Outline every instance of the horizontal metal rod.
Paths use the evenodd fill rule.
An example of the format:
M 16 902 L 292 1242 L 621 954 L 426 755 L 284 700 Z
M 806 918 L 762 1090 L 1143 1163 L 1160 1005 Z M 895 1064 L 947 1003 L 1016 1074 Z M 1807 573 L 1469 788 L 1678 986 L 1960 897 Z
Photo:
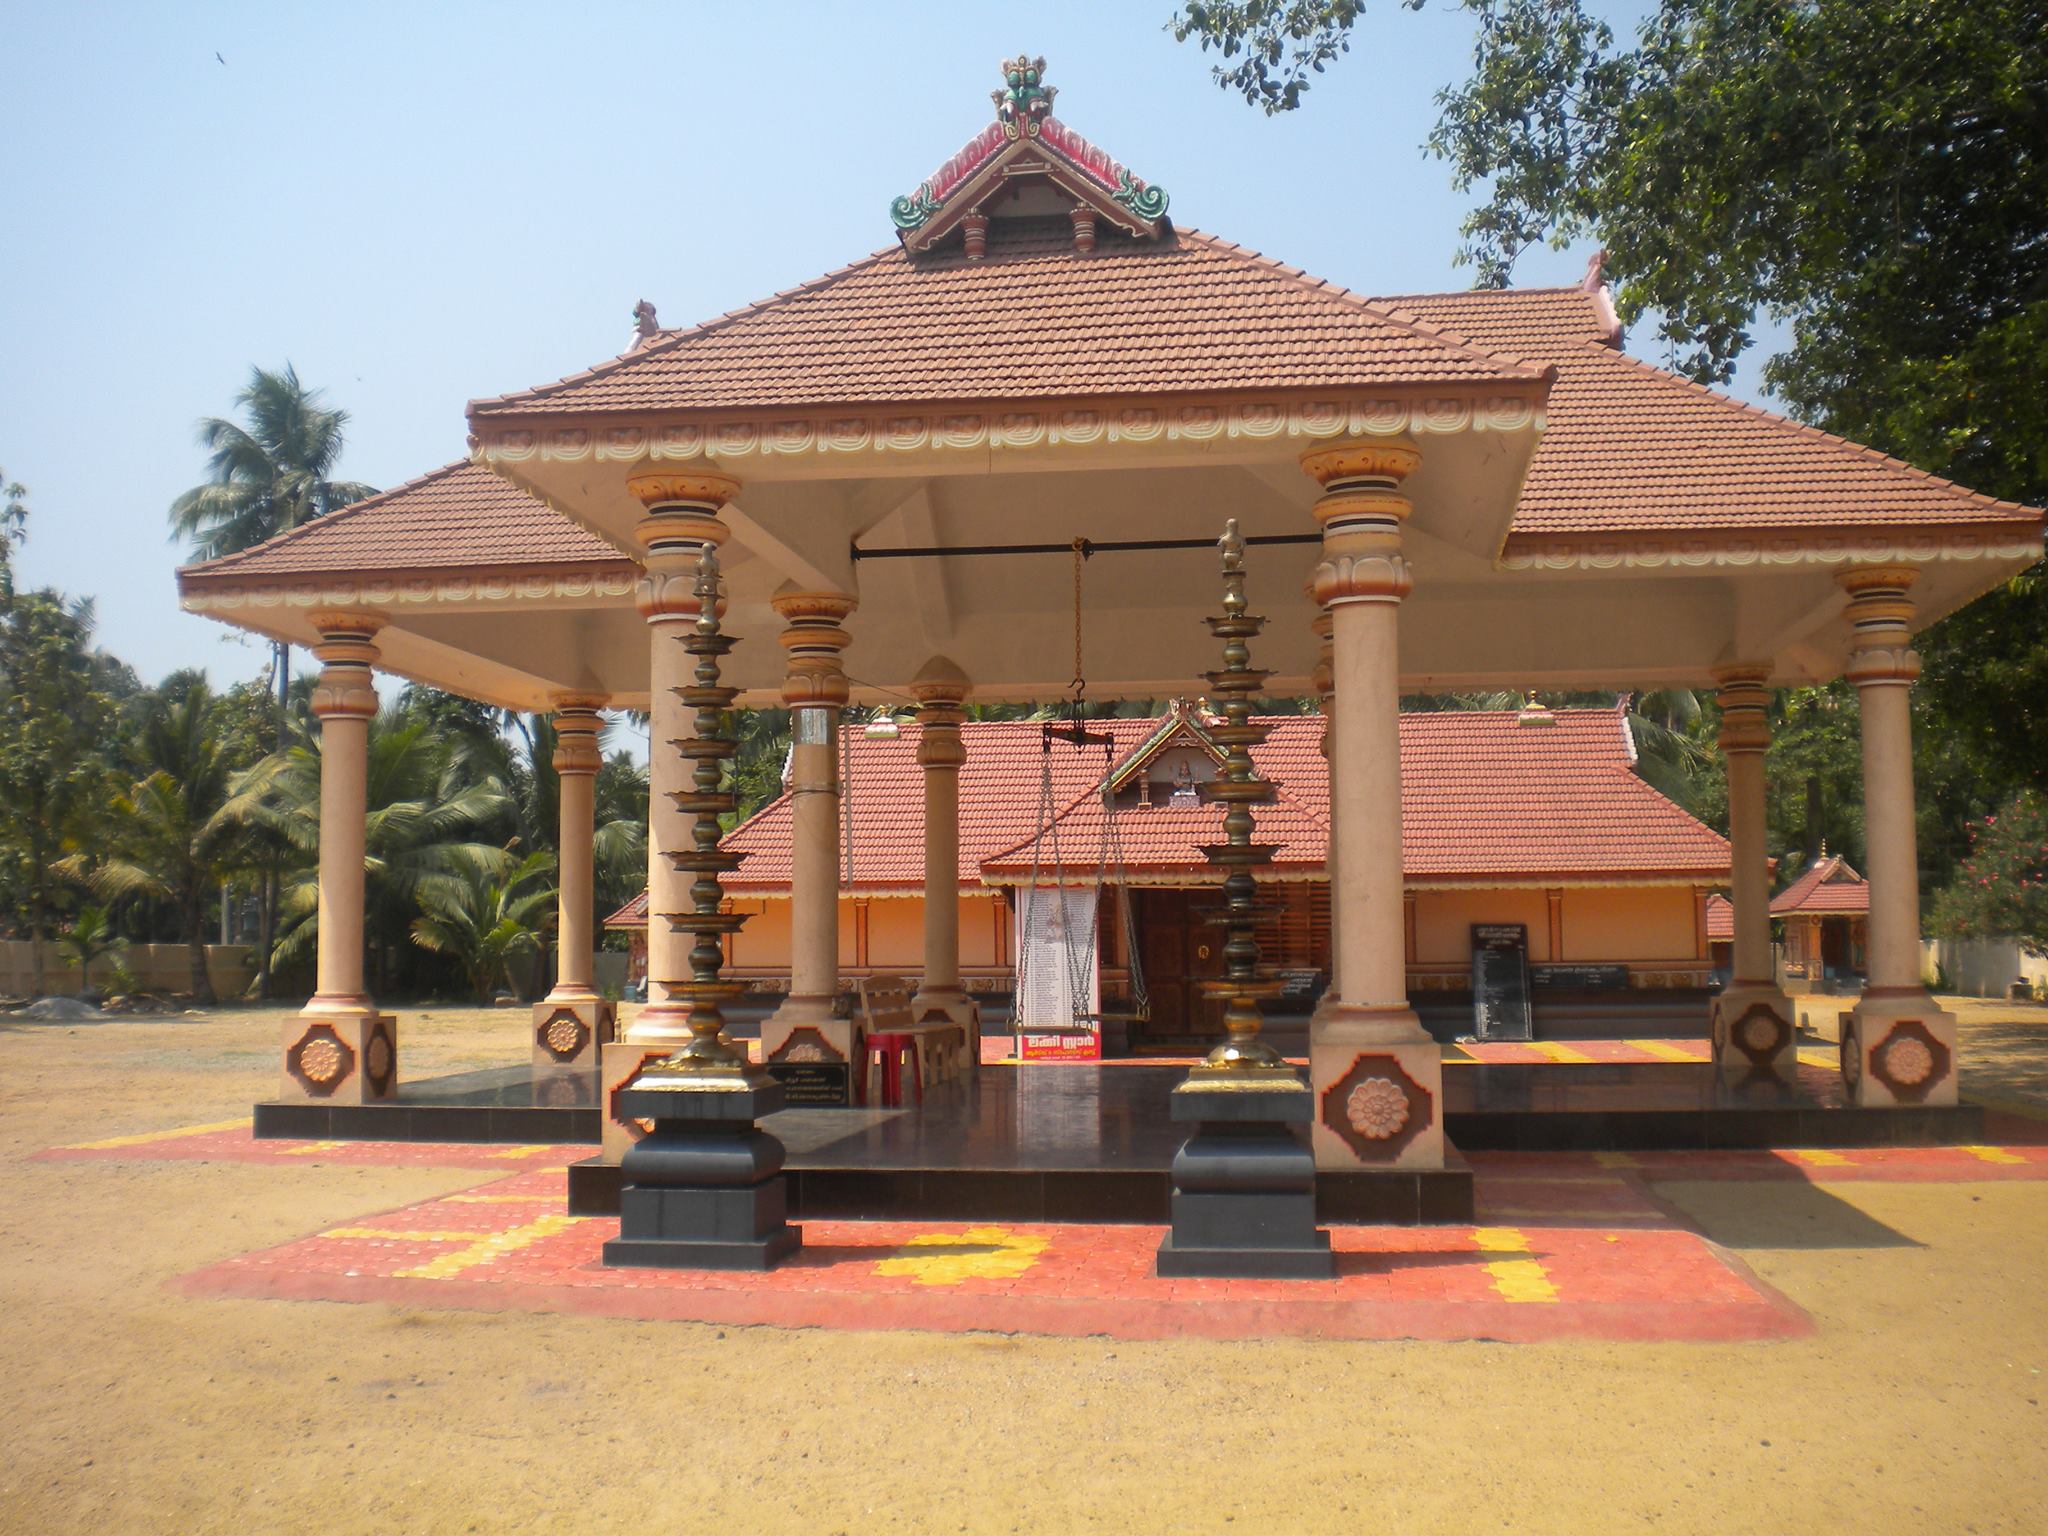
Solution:
M 851 546 L 852 560 L 1063 554 L 1072 553 L 1072 541 L 1064 543 L 972 545 L 869 549 Z M 1203 538 L 1080 541 L 1084 559 L 1096 554 L 1185 549 L 1215 549 L 1218 540 Z M 1250 546 L 1319 544 L 1323 536 L 1318 533 L 1251 535 L 1243 541 Z

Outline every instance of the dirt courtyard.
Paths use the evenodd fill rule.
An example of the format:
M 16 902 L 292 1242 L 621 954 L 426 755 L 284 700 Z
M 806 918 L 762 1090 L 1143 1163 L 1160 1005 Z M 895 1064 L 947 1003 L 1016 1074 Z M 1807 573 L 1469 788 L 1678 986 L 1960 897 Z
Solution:
M 178 1161 L 30 1161 L 51 1146 L 239 1119 L 275 1086 L 278 1013 L 251 1010 L 84 1025 L 0 1025 L 0 1532 L 1024 1532 L 2039 1532 L 2047 1528 L 2048 1182 L 1658 1181 L 1653 1192 L 1813 1319 L 1805 1337 L 1747 1344 L 1114 1341 L 948 1333 L 797 1330 L 326 1302 L 189 1298 L 168 1285 L 197 1268 L 486 1181 L 475 1168 Z M 2014 1105 L 2048 1106 L 2048 1007 L 1963 1002 L 1965 1088 Z M 519 1059 L 523 1013 L 400 1009 L 404 1072 L 414 1077 Z

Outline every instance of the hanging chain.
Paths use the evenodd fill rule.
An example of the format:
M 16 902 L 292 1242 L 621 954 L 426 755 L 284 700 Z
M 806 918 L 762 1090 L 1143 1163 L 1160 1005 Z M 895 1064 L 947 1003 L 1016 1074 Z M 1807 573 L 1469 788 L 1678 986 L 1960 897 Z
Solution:
M 1071 683 L 1075 720 L 1079 719 L 1081 702 L 1085 689 L 1083 654 L 1082 606 L 1083 596 L 1083 566 L 1088 554 L 1088 541 L 1077 535 L 1072 541 L 1073 645 L 1073 675 Z

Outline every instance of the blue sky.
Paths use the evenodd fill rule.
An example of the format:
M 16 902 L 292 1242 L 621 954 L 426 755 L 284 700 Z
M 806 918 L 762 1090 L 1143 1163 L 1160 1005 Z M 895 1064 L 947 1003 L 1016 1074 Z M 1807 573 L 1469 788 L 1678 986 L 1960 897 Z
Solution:
M 1268 119 L 1211 83 L 1208 59 L 1161 30 L 1174 0 L 1016 5 L 523 5 L 0 5 L 7 46 L 7 110 L 0 120 L 0 463 L 32 492 L 25 580 L 98 598 L 102 642 L 151 680 L 178 666 L 205 666 L 218 684 L 263 670 L 256 642 L 176 609 L 165 509 L 204 474 L 193 423 L 228 411 L 251 366 L 291 363 L 353 416 L 342 474 L 386 488 L 462 454 L 466 400 L 553 379 L 622 350 L 636 299 L 651 298 L 667 326 L 703 319 L 822 273 L 890 242 L 887 202 L 912 187 L 987 120 L 997 61 L 1022 49 L 1046 55 L 1061 118 L 1172 194 L 1173 216 L 1368 293 L 1467 287 L 1472 274 L 1452 264 L 1466 202 L 1420 146 L 1435 119 L 1434 92 L 1467 72 L 1471 25 L 1444 5 L 1415 15 L 1385 0 L 1358 30 L 1352 51 L 1290 116 Z M 1526 255 L 1519 282 L 1577 282 L 1584 249 Z

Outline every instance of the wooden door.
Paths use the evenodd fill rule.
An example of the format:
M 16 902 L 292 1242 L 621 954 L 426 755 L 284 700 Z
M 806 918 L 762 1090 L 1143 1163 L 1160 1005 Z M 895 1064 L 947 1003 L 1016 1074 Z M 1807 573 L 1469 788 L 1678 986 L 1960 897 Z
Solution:
M 1221 931 L 1205 922 L 1199 909 L 1204 898 L 1213 903 L 1213 893 L 1156 889 L 1135 891 L 1133 907 L 1150 1004 L 1150 1019 L 1139 1038 L 1159 1042 L 1217 1041 L 1222 1035 L 1222 1004 L 1200 995 L 1199 984 L 1203 978 L 1222 975 Z

